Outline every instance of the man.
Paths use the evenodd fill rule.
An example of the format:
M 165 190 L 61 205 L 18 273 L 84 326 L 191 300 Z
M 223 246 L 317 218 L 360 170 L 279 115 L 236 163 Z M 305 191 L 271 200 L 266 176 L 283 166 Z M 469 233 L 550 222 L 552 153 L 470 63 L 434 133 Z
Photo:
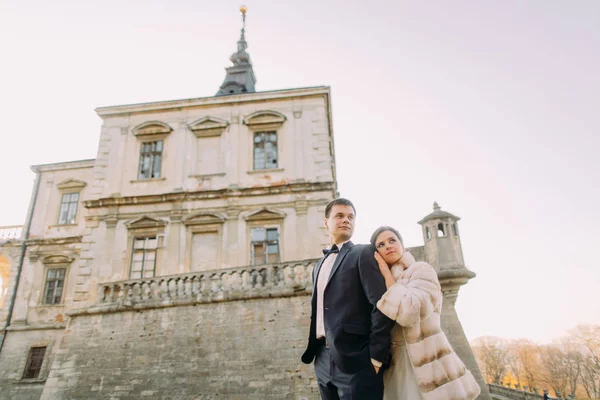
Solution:
M 374 257 L 375 248 L 368 245 L 354 245 L 350 240 L 354 230 L 356 212 L 352 203 L 347 199 L 339 198 L 328 204 L 325 211 L 325 226 L 330 236 L 331 250 L 324 250 L 325 256 L 316 264 L 313 273 L 313 288 L 311 318 L 308 346 L 302 357 L 302 361 L 307 364 L 315 360 L 315 371 L 322 400 L 353 399 L 383 399 L 383 380 L 381 367 L 388 362 L 392 328 L 395 323 L 376 308 L 376 304 L 387 289 Z

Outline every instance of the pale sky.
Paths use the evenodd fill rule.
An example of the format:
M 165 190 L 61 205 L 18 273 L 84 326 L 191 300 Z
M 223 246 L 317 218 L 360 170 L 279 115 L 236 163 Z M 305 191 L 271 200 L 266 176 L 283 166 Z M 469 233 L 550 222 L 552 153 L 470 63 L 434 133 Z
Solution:
M 311 1 L 283 2 L 249 0 L 248 5 L 247 36 L 259 91 L 321 85 L 331 86 L 338 181 L 341 195 L 355 202 L 358 212 L 355 242 L 366 242 L 374 228 L 384 223 L 398 228 L 410 247 L 424 243 L 417 221 L 432 211 L 433 201 L 462 218 L 459 224 L 466 263 L 477 275 L 459 293 L 457 309 L 469 340 L 484 335 L 551 341 L 579 323 L 600 323 L 600 265 L 596 251 L 600 234 L 600 162 L 597 154 L 600 148 L 600 1 L 501 0 L 493 1 Z M 101 122 L 94 107 L 209 96 L 217 92 L 240 34 L 239 1 L 170 0 L 32 1 L 0 0 L 0 101 L 2 148 L 0 160 L 0 225 L 23 224 L 33 185 L 32 165 L 96 157 Z

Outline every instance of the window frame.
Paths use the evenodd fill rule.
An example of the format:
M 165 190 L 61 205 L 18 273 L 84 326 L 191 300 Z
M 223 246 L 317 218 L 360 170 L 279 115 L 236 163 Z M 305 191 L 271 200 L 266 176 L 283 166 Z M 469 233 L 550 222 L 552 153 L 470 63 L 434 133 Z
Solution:
M 281 263 L 281 229 L 279 225 L 267 224 L 263 226 L 256 226 L 250 227 L 250 265 L 255 266 L 275 264 Z M 255 249 L 255 243 L 262 243 L 264 247 L 264 256 L 263 261 L 265 262 L 259 264 L 255 263 L 256 258 Z M 276 242 L 277 248 L 277 260 L 274 262 L 269 262 L 269 255 L 268 251 L 269 245 L 274 244 L 270 242 Z M 262 241 L 252 241 L 252 230 L 263 229 L 265 230 L 265 239 Z M 268 240 L 268 234 L 269 230 L 275 230 L 277 233 L 277 240 Z
M 133 220 L 124 223 L 127 228 L 127 242 L 126 255 L 121 264 L 122 280 L 136 280 L 136 278 L 131 278 L 132 263 L 133 259 L 135 240 L 150 237 L 156 237 L 157 243 L 154 272 L 154 277 L 159 276 L 162 264 L 162 250 L 164 246 L 165 237 L 165 229 L 168 224 L 165 220 L 153 218 L 147 215 L 143 215 Z
M 255 173 L 260 173 L 264 171 L 283 171 L 285 161 L 283 151 L 285 148 L 285 135 L 283 134 L 285 130 L 285 124 L 287 117 L 279 111 L 271 110 L 258 110 L 244 117 L 243 123 L 248 127 L 249 136 L 247 137 L 249 141 L 248 150 L 248 164 L 249 168 L 247 172 L 250 174 Z M 255 136 L 262 133 L 275 133 L 276 145 L 275 147 L 277 160 L 277 166 L 266 168 L 267 163 L 265 162 L 265 168 L 255 169 L 256 162 L 255 159 Z M 291 160 L 292 154 L 287 157 Z
M 163 176 L 163 157 L 165 145 L 165 140 L 162 138 L 148 138 L 150 139 L 140 141 L 139 156 L 137 180 L 144 180 L 161 179 Z M 144 161 L 145 157 L 150 157 L 148 175 L 150 176 L 142 176 Z M 158 177 L 154 175 L 155 170 L 154 170 L 156 162 L 156 157 L 160 157 Z M 150 151 L 145 152 L 144 150 L 146 145 L 150 145 Z M 160 143 L 160 150 L 155 150 L 159 143 Z
M 37 345 L 29 347 L 25 364 L 21 378 L 21 380 L 38 380 L 42 374 L 43 369 L 46 358 L 48 351 L 48 345 L 43 346 Z M 37 372 L 37 374 L 34 373 L 35 376 L 29 376 L 28 372 L 32 369 L 30 367 L 33 362 L 33 356 L 32 354 L 35 349 L 43 349 L 43 353 L 41 357 L 38 368 L 33 370 Z
M 67 225 L 77 225 L 77 219 L 79 211 L 79 203 L 81 199 L 81 191 L 70 191 L 64 190 L 66 191 L 61 191 L 61 199 L 59 205 L 58 217 L 57 224 L 58 226 Z M 67 219 L 69 214 L 69 209 L 72 204 L 75 204 L 75 213 L 73 217 L 73 221 L 71 222 Z M 71 196 L 77 194 L 77 201 L 75 202 L 70 201 L 65 203 L 64 200 L 65 196 Z M 64 204 L 68 204 L 65 218 L 65 222 L 61 222 L 62 212 Z
M 147 234 L 143 235 L 134 235 L 132 239 L 131 246 L 131 254 L 129 266 L 128 280 L 138 280 L 156 277 L 156 272 L 159 244 L 159 234 Z M 148 277 L 143 275 L 147 270 L 144 268 L 145 264 L 145 259 L 146 249 L 145 245 L 150 239 L 155 239 L 156 246 L 153 250 L 154 250 L 154 257 L 152 269 L 152 276 Z M 142 261 L 142 268 L 140 272 L 140 277 L 132 277 L 133 270 L 134 264 L 134 258 L 136 254 L 136 242 L 139 240 L 144 240 L 144 247 L 142 253 L 144 255 Z
M 252 137 L 252 171 L 258 171 L 278 169 L 280 164 L 279 161 L 279 136 L 277 130 L 261 130 L 257 131 L 254 131 Z M 267 143 L 272 143 L 272 141 L 267 140 L 267 135 L 271 135 L 275 138 L 274 143 L 275 161 L 275 165 L 269 165 L 266 147 Z M 264 135 L 264 138 L 262 142 L 259 142 L 262 144 L 263 158 L 263 163 L 262 168 L 257 167 L 257 145 L 259 144 L 256 139 L 261 135 Z
M 67 278 L 67 274 L 68 268 L 67 266 L 55 265 L 56 266 L 46 267 L 45 269 L 44 286 L 42 294 L 42 300 L 41 304 L 47 306 L 52 306 L 63 305 L 64 301 Z M 49 303 L 47 301 L 48 295 L 48 291 L 49 275 L 50 271 L 63 271 L 62 283 L 61 292 L 57 302 L 53 302 Z M 54 288 L 53 299 L 57 300 L 56 299 L 56 285 Z M 54 282 L 58 282 L 59 280 L 55 278 Z

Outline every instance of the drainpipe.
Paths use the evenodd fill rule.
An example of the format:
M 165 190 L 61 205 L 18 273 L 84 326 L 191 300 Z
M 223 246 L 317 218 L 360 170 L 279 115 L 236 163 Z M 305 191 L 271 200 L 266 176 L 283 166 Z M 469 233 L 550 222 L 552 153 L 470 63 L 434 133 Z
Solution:
M 34 166 L 30 168 L 36 173 L 36 178 L 34 184 L 34 190 L 32 194 L 32 198 L 28 212 L 25 230 L 22 235 L 22 239 L 21 252 L 13 291 L 11 297 L 9 308 L 6 321 L 2 331 L 2 335 L 0 338 L 0 353 L 1 353 L 7 332 L 8 327 L 12 318 L 13 311 L 17 293 L 23 264 L 27 246 L 26 242 L 29 237 L 30 230 L 38 194 L 41 178 L 41 173 L 37 167 Z

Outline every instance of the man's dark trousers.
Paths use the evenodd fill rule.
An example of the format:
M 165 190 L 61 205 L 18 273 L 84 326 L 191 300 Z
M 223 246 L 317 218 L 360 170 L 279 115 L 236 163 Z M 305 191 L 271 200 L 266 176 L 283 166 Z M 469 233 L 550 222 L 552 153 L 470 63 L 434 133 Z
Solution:
M 315 360 L 315 371 L 317 378 L 321 398 L 325 400 L 356 400 L 379 399 L 383 399 L 383 373 L 381 369 L 377 375 L 373 365 L 368 365 L 364 370 L 354 373 L 345 373 L 337 368 L 328 348 L 322 346 L 317 352 Z

